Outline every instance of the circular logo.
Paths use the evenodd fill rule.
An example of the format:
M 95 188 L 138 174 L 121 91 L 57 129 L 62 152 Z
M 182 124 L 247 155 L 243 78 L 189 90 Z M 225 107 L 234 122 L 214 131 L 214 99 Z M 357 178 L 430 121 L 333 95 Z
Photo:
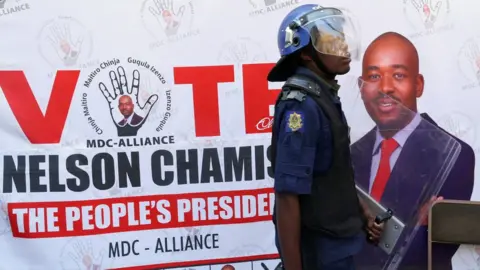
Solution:
M 145 0 L 142 5 L 141 12 L 141 17 L 145 28 L 150 35 L 162 45 L 163 45 L 167 42 L 174 42 L 197 34 L 198 30 L 193 30 L 195 12 L 193 0 Z
M 109 259 L 109 242 L 104 237 L 96 235 L 97 236 L 79 237 L 75 237 L 70 239 L 61 250 L 60 259 L 61 266 L 63 270 L 103 269 L 108 269 L 112 267 L 113 263 L 113 259 Z
M 81 22 L 71 17 L 59 17 L 45 23 L 40 32 L 38 38 L 38 49 L 40 54 L 48 64 L 54 68 L 63 67 L 73 67 L 86 62 L 91 56 L 93 48 L 93 43 L 91 34 Z
M 439 120 L 439 125 L 453 135 L 470 145 L 474 145 L 476 138 L 476 133 L 475 126 L 471 118 L 463 113 L 457 112 L 453 112 L 446 115 Z
M 265 14 L 287 8 L 291 9 L 300 3 L 300 1 L 298 0 L 247 0 L 250 5 L 252 10 L 250 11 L 249 15 L 252 16 L 256 16 Z
M 458 54 L 457 59 L 459 69 L 468 81 L 468 85 L 467 85 L 462 88 L 471 88 L 479 86 L 480 82 L 480 36 L 476 36 L 467 40 L 463 45 L 460 50 Z
M 403 11 L 405 16 L 414 29 L 418 31 L 431 30 L 447 23 L 450 18 L 451 9 L 450 8 L 450 0 L 403 0 Z
M 90 71 L 83 80 L 83 86 L 87 88 L 82 95 L 81 104 L 84 117 L 89 125 L 97 134 L 102 135 L 109 129 L 116 129 L 116 134 L 120 137 L 127 137 L 136 136 L 140 129 L 146 126 L 158 132 L 163 131 L 171 116 L 172 106 L 172 99 L 170 86 L 162 74 L 155 66 L 144 60 L 129 57 L 125 59 L 114 58 L 103 62 L 96 68 Z M 109 120 L 110 124 L 102 122 Z

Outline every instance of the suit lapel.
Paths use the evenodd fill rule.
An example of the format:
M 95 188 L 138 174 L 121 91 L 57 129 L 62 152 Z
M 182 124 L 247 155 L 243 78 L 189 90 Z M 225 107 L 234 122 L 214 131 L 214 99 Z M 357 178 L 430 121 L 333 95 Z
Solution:
M 427 139 L 428 133 L 432 131 L 432 127 L 428 124 L 422 121 L 409 137 L 404 145 L 392 171 L 380 203 L 386 207 L 391 208 L 400 219 L 404 221 L 410 217 L 417 205 L 424 203 L 417 201 L 421 198 L 421 193 L 426 191 L 424 183 L 430 179 L 433 175 L 429 175 L 429 161 L 435 158 L 428 149 L 432 149 Z

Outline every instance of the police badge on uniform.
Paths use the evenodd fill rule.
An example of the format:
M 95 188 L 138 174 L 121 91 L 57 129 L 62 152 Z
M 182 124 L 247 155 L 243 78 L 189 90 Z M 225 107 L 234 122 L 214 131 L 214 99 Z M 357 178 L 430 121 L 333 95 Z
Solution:
M 291 111 L 286 114 L 287 116 L 287 124 L 286 128 L 288 132 L 292 132 L 301 131 L 303 128 L 303 114 L 300 112 Z

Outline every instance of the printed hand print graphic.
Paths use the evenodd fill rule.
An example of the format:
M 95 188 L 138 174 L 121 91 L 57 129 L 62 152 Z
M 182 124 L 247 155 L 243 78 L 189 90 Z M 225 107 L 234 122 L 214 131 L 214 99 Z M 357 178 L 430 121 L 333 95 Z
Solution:
M 144 124 L 154 105 L 158 100 L 158 95 L 154 94 L 150 96 L 144 104 L 140 106 L 139 99 L 140 73 L 137 69 L 133 71 L 133 76 L 131 85 L 129 86 L 124 68 L 119 66 L 116 73 L 114 70 L 109 71 L 109 75 L 113 91 L 109 91 L 106 85 L 102 82 L 99 83 L 99 88 L 109 105 L 111 117 L 117 129 L 118 136 L 136 136 L 138 131 L 142 126 Z
M 475 72 L 477 78 L 477 82 L 479 82 L 480 84 L 480 47 L 478 43 L 472 40 L 473 41 L 468 42 L 466 45 L 465 55 L 470 62 Z
M 239 43 L 241 44 L 236 44 L 232 46 L 230 46 L 230 56 L 235 63 L 244 63 L 248 58 L 248 51 L 247 47 L 245 43 Z
M 171 36 L 176 35 L 181 24 L 181 20 L 185 13 L 186 7 L 185 5 L 181 5 L 177 8 L 175 8 L 173 0 L 153 0 L 154 6 L 150 6 L 149 10 L 155 17 L 157 21 L 161 26 L 164 30 L 167 36 Z
M 76 64 L 79 56 L 81 53 L 81 48 L 83 41 L 84 37 L 80 35 L 80 36 L 75 39 L 72 38 L 71 30 L 69 25 L 65 23 L 57 23 L 49 26 L 49 33 L 47 37 L 51 45 L 56 52 L 59 58 L 61 58 L 65 66 L 71 66 Z
M 4 8 L 6 1 L 7 0 L 0 0 L 0 8 Z
M 77 265 L 78 269 L 91 270 L 103 270 L 102 265 L 104 254 L 103 250 L 97 254 L 94 254 L 93 249 L 92 242 L 87 240 L 88 241 L 76 241 L 73 245 L 73 253 L 69 254 L 71 258 Z
M 435 23 L 442 8 L 443 1 L 433 0 L 411 0 L 411 2 L 421 17 L 422 21 L 423 21 L 426 28 L 433 28 Z M 435 2 L 435 4 L 432 3 Z
M 260 44 L 254 41 L 249 38 L 241 37 L 227 42 L 223 45 L 217 60 L 222 64 L 225 63 L 231 64 L 232 63 L 239 64 L 266 61 L 267 58 L 265 53 Z

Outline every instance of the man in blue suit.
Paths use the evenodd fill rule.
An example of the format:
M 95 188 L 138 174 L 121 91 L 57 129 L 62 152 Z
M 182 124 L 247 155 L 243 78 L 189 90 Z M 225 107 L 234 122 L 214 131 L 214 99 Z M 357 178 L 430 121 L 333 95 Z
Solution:
M 382 204 L 392 208 L 397 216 L 402 220 L 408 220 L 418 208 L 417 200 L 420 196 L 426 183 L 421 179 L 434 179 L 436 165 L 439 155 L 436 149 L 440 149 L 434 133 L 446 135 L 438 125 L 426 114 L 419 114 L 417 108 L 417 98 L 422 97 L 424 86 L 424 78 L 419 72 L 419 57 L 415 47 L 407 38 L 397 33 L 389 32 L 381 35 L 371 43 L 365 52 L 362 67 L 362 97 L 367 111 L 377 126 L 352 145 L 352 161 L 354 165 L 356 183 Z M 435 199 L 448 199 L 469 200 L 473 189 L 475 160 L 473 149 L 463 141 L 450 135 L 461 145 L 461 151 L 440 192 Z M 427 225 L 424 221 L 398 269 L 427 269 Z M 356 258 L 357 269 L 381 269 L 381 260 L 387 256 L 377 247 L 367 246 Z M 459 247 L 454 245 L 435 245 L 433 249 L 434 261 L 433 270 L 451 269 L 451 258 Z M 406 108 L 412 113 L 405 113 Z

